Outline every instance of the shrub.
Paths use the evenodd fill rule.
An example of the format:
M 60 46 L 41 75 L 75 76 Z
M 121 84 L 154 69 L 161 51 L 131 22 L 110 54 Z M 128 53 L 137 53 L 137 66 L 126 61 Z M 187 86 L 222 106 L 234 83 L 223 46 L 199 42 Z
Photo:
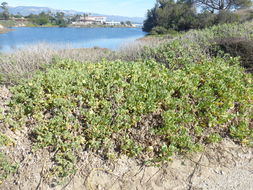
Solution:
M 201 29 L 213 26 L 215 22 L 216 19 L 216 15 L 208 11 L 204 11 L 206 12 L 201 13 L 200 12 L 197 16 L 198 23 L 197 21 L 196 28 L 201 28 Z
M 189 40 L 178 38 L 178 39 L 171 40 L 170 42 L 164 43 L 157 47 L 146 47 L 144 52 L 143 50 L 142 54 L 142 58 L 143 60 L 147 60 L 152 59 L 159 63 L 160 63 L 171 69 L 177 69 L 181 67 L 182 65 L 197 62 L 202 59 L 207 57 L 204 53 L 203 55 L 203 49 L 196 43 Z
M 153 35 L 157 35 L 166 34 L 168 32 L 167 29 L 161 26 L 156 26 L 158 27 L 154 27 L 151 31 L 150 34 Z
M 133 157 L 137 157 L 144 161 L 159 161 L 169 159 L 172 154 L 179 152 L 186 152 L 200 150 L 202 145 L 206 143 L 215 142 L 224 137 L 230 137 L 239 142 L 247 144 L 252 144 L 253 131 L 252 126 L 252 97 L 253 89 L 251 76 L 244 73 L 238 65 L 237 58 L 225 61 L 219 57 L 210 61 L 204 60 L 189 65 L 190 60 L 174 60 L 174 65 L 180 65 L 179 69 L 170 70 L 158 63 L 152 61 L 134 62 L 111 62 L 105 61 L 97 63 L 83 63 L 67 60 L 58 61 L 44 72 L 39 72 L 31 79 L 12 89 L 13 96 L 9 105 L 10 109 L 5 123 L 14 129 L 25 127 L 32 128 L 32 137 L 35 149 L 40 148 L 46 148 L 50 151 L 55 151 L 55 166 L 53 170 L 54 174 L 63 177 L 75 171 L 74 164 L 77 160 L 78 151 L 82 149 L 99 150 L 100 154 L 106 157 L 111 157 L 123 154 Z
M 169 34 L 173 36 L 177 35 L 178 33 L 178 32 L 172 29 L 167 29 L 161 26 L 156 26 L 158 27 L 154 27 L 151 31 L 150 34 L 153 35 L 158 35 Z
M 237 14 L 239 18 L 241 23 L 248 21 L 252 21 L 253 17 L 253 9 L 251 8 L 247 8 L 249 9 L 241 9 L 236 11 L 235 14 Z
M 238 22 L 240 20 L 239 15 L 235 14 L 235 13 L 224 10 L 222 11 L 220 11 L 218 15 L 217 13 L 216 20 L 216 24 L 220 24 L 231 23 Z
M 246 70 L 253 73 L 253 39 L 249 39 L 237 37 L 232 37 L 234 38 L 229 38 L 217 39 L 216 42 L 216 46 L 218 46 L 218 49 L 222 50 L 224 52 L 229 54 L 234 57 L 240 57 L 240 61 L 242 66 L 246 68 Z
M 168 67 L 172 68 L 173 67 L 178 68 L 183 62 L 192 63 L 200 62 L 198 61 L 205 59 L 210 59 L 217 56 L 221 57 L 226 56 L 227 52 L 231 54 L 230 56 L 240 56 L 245 57 L 241 59 L 243 65 L 248 69 L 250 64 L 251 56 L 251 41 L 253 40 L 252 23 L 248 22 L 243 24 L 225 24 L 214 26 L 210 28 L 201 30 L 192 30 L 184 34 L 181 34 L 174 38 L 161 44 L 157 47 L 146 47 L 142 52 L 140 57 L 144 60 L 153 59 L 160 63 L 164 64 Z M 244 44 L 239 46 L 245 46 L 240 49 L 245 49 L 244 54 L 238 52 L 235 54 L 235 49 L 240 45 L 231 44 L 231 48 L 223 48 L 224 44 L 225 45 L 239 40 Z M 225 42 L 227 38 L 229 42 Z M 232 53 L 232 48 L 234 48 L 234 50 Z M 175 65 L 177 62 L 181 63 Z

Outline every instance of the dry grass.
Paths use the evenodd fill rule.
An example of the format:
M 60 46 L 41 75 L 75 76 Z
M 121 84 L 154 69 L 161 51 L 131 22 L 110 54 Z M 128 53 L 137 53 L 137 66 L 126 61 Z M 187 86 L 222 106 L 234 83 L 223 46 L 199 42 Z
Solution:
M 120 47 L 117 53 L 118 53 L 118 58 L 119 58 L 126 61 L 135 61 L 143 58 L 143 53 L 147 47 L 151 47 L 154 48 L 159 46 L 164 43 L 168 42 L 170 39 L 166 37 L 152 37 L 148 36 L 148 37 L 141 38 L 133 42 L 124 44 L 124 45 Z
M 76 61 L 85 62 L 97 62 L 103 59 L 111 60 L 115 60 L 120 59 L 128 61 L 133 61 L 142 58 L 142 53 L 145 49 L 145 47 L 155 47 L 162 43 L 168 39 L 158 38 L 144 38 L 133 42 L 125 44 L 117 51 L 112 51 L 108 49 L 102 48 L 84 48 L 74 49 L 67 45 L 59 45 L 42 43 L 34 45 L 29 46 L 11 53 L 0 54 L 0 83 L 10 84 L 14 84 L 21 79 L 31 77 L 35 71 L 42 69 L 46 65 L 52 64 L 52 58 L 71 59 Z
M 110 50 L 106 49 L 98 48 L 71 49 L 68 49 L 67 46 L 62 46 L 50 44 L 41 43 L 39 44 L 30 46 L 23 49 L 18 50 L 12 53 L 6 54 L 0 54 L 0 83 L 2 77 L 2 82 L 9 84 L 15 83 L 22 78 L 28 78 L 32 76 L 34 72 L 44 67 L 44 66 L 52 63 L 52 59 L 55 58 L 71 59 L 83 62 L 88 61 L 95 62 L 111 54 Z

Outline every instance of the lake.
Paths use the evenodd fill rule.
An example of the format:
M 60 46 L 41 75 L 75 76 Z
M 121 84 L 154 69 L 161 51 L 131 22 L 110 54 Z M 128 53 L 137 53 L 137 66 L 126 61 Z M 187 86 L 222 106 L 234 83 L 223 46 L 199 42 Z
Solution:
M 66 46 L 70 48 L 88 48 L 98 46 L 96 47 L 107 48 L 113 50 L 117 49 L 124 44 L 135 40 L 138 38 L 143 37 L 146 33 L 143 32 L 141 28 L 77 28 L 71 27 L 67 28 L 49 27 L 14 27 L 12 31 L 4 34 L 0 34 L 0 52 L 10 52 L 15 50 L 21 48 L 39 43 L 46 43 L 58 45 L 62 47 Z

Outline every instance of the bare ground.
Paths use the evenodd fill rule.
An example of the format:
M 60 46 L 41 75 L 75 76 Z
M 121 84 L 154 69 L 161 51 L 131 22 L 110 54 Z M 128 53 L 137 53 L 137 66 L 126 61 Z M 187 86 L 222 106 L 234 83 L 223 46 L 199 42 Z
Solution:
M 203 152 L 194 154 L 174 157 L 172 162 L 158 167 L 150 167 L 142 165 L 136 160 L 124 157 L 114 161 L 105 160 L 91 152 L 85 152 L 80 153 L 80 161 L 77 166 L 78 170 L 76 175 L 72 176 L 67 179 L 60 185 L 49 175 L 49 171 L 53 164 L 51 160 L 53 153 L 43 150 L 33 153 L 31 150 L 31 143 L 28 137 L 29 129 L 25 129 L 19 132 L 15 133 L 1 126 L 0 131 L 10 137 L 16 142 L 15 146 L 2 149 L 14 162 L 19 163 L 19 167 L 17 173 L 13 176 L 8 178 L 0 187 L 0 189 L 7 190 L 63 190 L 87 190 L 116 190 L 120 189 L 125 190 L 137 189 L 142 190 L 219 190 L 253 190 L 253 148 L 243 147 L 236 144 L 228 139 L 223 140 L 220 144 L 210 145 Z M 7 109 L 5 104 L 10 96 L 8 89 L 1 86 L 0 93 L 0 107 Z

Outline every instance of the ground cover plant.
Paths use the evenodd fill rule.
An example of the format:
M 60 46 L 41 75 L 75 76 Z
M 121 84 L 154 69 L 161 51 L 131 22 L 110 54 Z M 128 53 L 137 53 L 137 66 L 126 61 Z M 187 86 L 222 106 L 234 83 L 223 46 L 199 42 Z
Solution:
M 13 141 L 9 138 L 1 133 L 0 134 L 0 167 L 0 186 L 4 180 L 9 176 L 16 172 L 17 168 L 17 164 L 13 163 L 9 160 L 8 156 L 7 156 L 3 153 L 1 149 L 4 147 L 9 146 L 13 144 Z M 0 120 L 2 119 L 0 115 Z
M 26 126 L 31 129 L 31 138 L 33 142 L 34 149 L 45 148 L 49 151 L 55 152 L 53 174 L 62 177 L 66 176 L 75 171 L 74 165 L 78 160 L 78 151 L 88 149 L 97 152 L 106 158 L 113 159 L 123 154 L 131 157 L 135 157 L 145 162 L 153 162 L 167 160 L 174 154 L 201 150 L 206 143 L 218 142 L 223 138 L 231 138 L 243 144 L 252 145 L 253 136 L 252 121 L 252 98 L 253 91 L 251 75 L 245 74 L 236 58 L 225 59 L 218 57 L 211 60 L 203 59 L 196 63 L 178 60 L 174 64 L 181 65 L 177 69 L 171 70 L 160 64 L 153 61 L 144 61 L 140 62 L 104 61 L 97 63 L 84 63 L 68 60 L 58 60 L 44 72 L 39 72 L 31 79 L 12 89 L 13 96 L 9 105 L 10 109 L 6 121 L 13 130 L 21 129 Z

